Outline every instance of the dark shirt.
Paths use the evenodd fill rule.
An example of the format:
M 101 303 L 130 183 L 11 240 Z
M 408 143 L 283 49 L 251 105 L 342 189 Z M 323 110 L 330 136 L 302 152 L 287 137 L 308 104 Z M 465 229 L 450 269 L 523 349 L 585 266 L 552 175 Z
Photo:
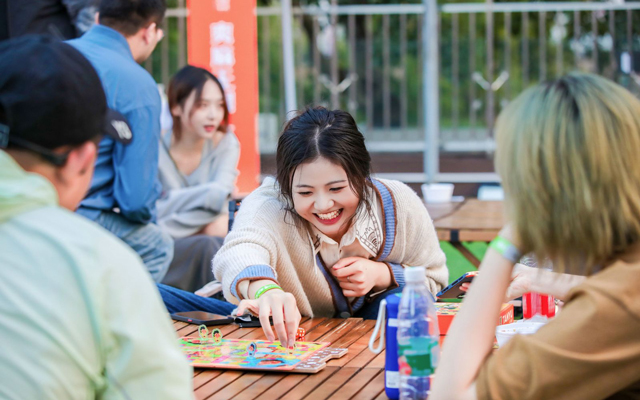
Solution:
M 47 34 L 52 35 L 62 40 L 75 38 L 77 33 L 67 9 L 61 0 L 0 0 L 0 40 L 16 37 L 28 34 Z

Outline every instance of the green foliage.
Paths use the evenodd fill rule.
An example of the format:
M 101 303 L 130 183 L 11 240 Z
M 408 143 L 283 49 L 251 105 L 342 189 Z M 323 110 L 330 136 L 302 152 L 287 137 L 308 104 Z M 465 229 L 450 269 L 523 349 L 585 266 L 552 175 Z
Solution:
M 544 79 L 548 79 L 576 68 L 596 71 L 636 90 L 629 77 L 620 73 L 618 63 L 621 52 L 632 46 L 636 54 L 640 54 L 640 41 L 636 27 L 640 25 L 640 11 L 631 12 L 632 44 L 627 41 L 627 11 L 615 11 L 612 22 L 610 13 L 572 12 L 564 13 L 568 20 L 563 40 L 558 44 L 552 40 L 551 33 L 556 17 L 556 13 L 513 13 L 508 17 L 503 13 L 493 13 L 493 80 L 503 71 L 509 72 L 509 79 L 495 94 L 495 114 L 525 87 Z M 339 82 L 355 73 L 359 78 L 340 96 L 339 107 L 350 110 L 362 126 L 384 127 L 386 112 L 390 117 L 390 127 L 399 127 L 405 120 L 408 127 L 420 127 L 422 102 L 421 15 L 407 15 L 402 26 L 399 15 L 375 16 L 337 17 L 336 50 Z M 484 13 L 455 15 L 440 13 L 440 126 L 464 128 L 485 126 L 487 92 L 470 77 L 476 72 L 489 79 L 488 63 L 487 17 Z M 317 47 L 316 32 L 322 32 L 327 19 L 296 15 L 293 20 L 298 108 L 317 103 L 330 106 L 331 92 L 317 77 L 323 75 L 331 77 L 331 56 L 321 54 Z M 284 115 L 284 96 L 281 25 L 279 16 L 259 16 L 258 21 L 258 47 L 260 112 L 276 114 L 281 120 Z M 165 39 L 158 46 L 146 66 L 158 82 L 166 82 L 182 65 L 180 47 L 186 55 L 186 43 L 180 43 L 178 18 L 172 17 L 165 21 Z M 369 4 L 419 4 L 422 0 L 339 0 L 338 5 Z M 597 52 L 593 51 L 591 32 L 596 32 L 600 42 L 612 35 L 613 49 L 607 49 L 599 42 Z M 292 0 L 294 7 L 316 5 L 318 0 Z M 257 0 L 260 7 L 279 7 L 279 0 Z M 575 38 L 585 47 L 578 56 L 571 45 Z M 403 34 L 406 39 L 406 50 L 402 53 L 400 44 Z M 170 9 L 178 6 L 178 0 L 168 0 Z M 182 37 L 186 40 L 186 21 L 183 25 Z M 373 110 L 367 122 L 367 105 Z M 453 0 L 445 3 L 461 3 L 472 1 Z M 368 89 L 367 73 L 373 78 Z M 574 19 L 578 15 L 577 32 Z M 389 20 L 385 31 L 385 18 Z M 368 57 L 368 47 L 373 57 Z M 350 34 L 354 40 L 352 47 Z

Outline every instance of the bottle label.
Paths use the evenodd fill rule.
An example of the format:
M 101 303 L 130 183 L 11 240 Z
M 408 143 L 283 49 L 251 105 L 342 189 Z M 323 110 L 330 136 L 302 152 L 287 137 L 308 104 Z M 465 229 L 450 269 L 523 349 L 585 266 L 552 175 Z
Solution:
M 426 377 L 433 374 L 438 363 L 439 353 L 439 344 L 438 340 L 430 337 L 412 337 L 405 343 L 398 343 L 398 357 L 399 371 L 401 375 L 416 377 Z
M 399 388 L 399 372 L 395 371 L 386 371 L 385 376 L 385 384 L 386 388 L 392 389 L 396 389 Z

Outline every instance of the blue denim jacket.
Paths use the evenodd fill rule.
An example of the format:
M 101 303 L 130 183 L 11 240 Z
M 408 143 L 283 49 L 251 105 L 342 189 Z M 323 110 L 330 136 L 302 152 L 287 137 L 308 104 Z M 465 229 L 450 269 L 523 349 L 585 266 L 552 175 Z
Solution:
M 129 145 L 123 145 L 105 137 L 100 143 L 94 174 L 89 192 L 78 209 L 78 213 L 95 220 L 102 211 L 111 211 L 118 207 L 122 216 L 133 222 L 144 223 L 155 221 L 155 203 L 161 192 L 161 186 L 158 179 L 158 142 L 160 135 L 160 118 L 161 102 L 158 90 L 155 82 L 148 72 L 135 62 L 125 37 L 118 32 L 108 27 L 96 25 L 83 36 L 68 42 L 87 57 L 99 74 L 106 94 L 108 106 L 125 115 L 132 129 L 133 139 Z

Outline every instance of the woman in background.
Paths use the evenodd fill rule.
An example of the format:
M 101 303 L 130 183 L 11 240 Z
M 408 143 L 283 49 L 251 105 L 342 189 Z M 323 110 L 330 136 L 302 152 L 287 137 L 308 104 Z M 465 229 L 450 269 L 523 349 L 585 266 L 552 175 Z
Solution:
M 239 143 L 234 133 L 228 130 L 229 113 L 221 84 L 216 77 L 204 69 L 192 66 L 185 66 L 173 77 L 168 88 L 169 109 L 173 118 L 173 130 L 162 135 L 159 154 L 159 177 L 164 190 L 157 203 L 158 225 L 176 238 L 174 261 L 162 283 L 192 291 L 213 280 L 210 264 L 227 231 L 227 204 L 235 186 L 239 153 Z

